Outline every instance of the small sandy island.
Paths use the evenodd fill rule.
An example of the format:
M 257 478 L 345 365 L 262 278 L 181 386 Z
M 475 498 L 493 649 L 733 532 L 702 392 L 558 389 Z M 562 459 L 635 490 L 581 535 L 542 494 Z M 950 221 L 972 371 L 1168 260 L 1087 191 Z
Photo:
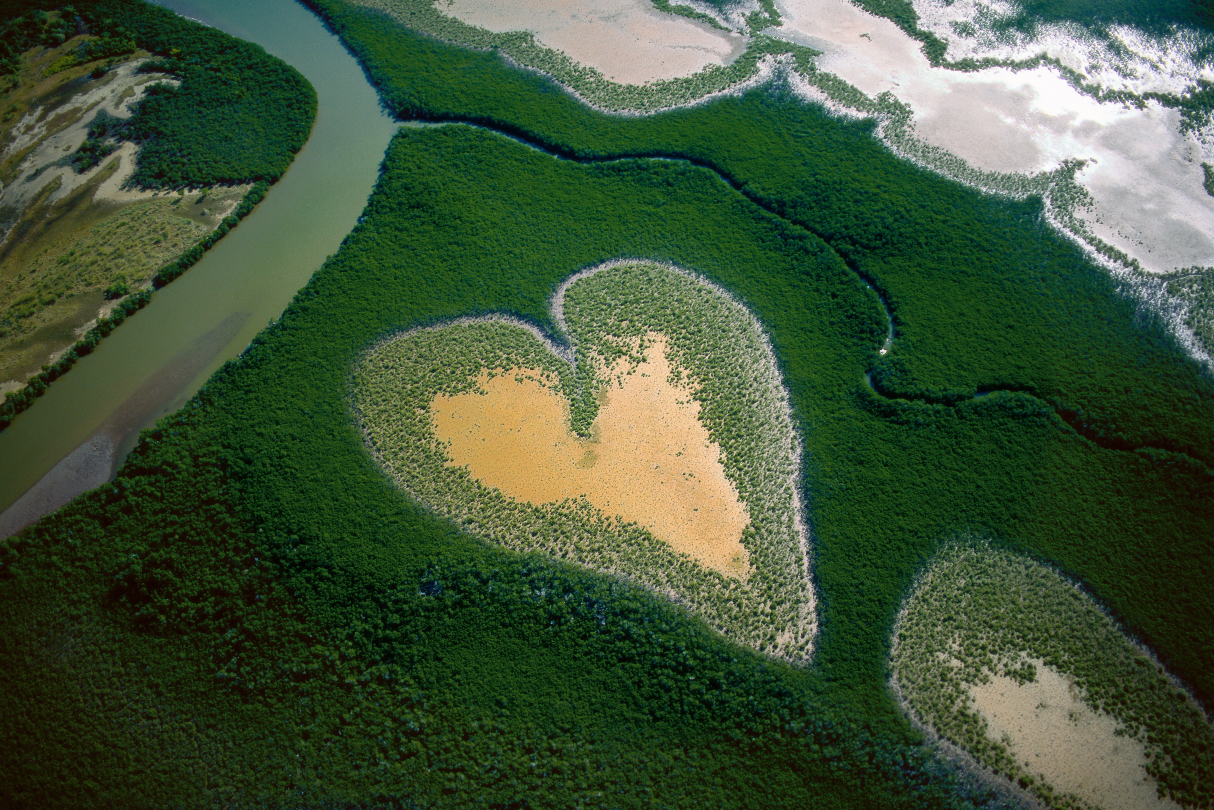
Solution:
M 591 439 L 581 439 L 569 430 L 569 404 L 541 370 L 514 369 L 492 377 L 483 372 L 477 380 L 478 391 L 434 398 L 430 408 L 435 436 L 444 444 L 453 465 L 466 466 L 477 480 L 514 498 L 536 504 L 551 504 L 584 496 L 597 509 L 643 526 L 674 549 L 727 576 L 746 576 L 750 559 L 740 540 L 750 518 L 720 463 L 721 452 L 699 420 L 699 406 L 689 389 L 670 383 L 671 368 L 664 336 L 650 334 L 644 361 L 629 372 L 624 361 L 607 374 L 621 381 L 600 391 L 600 408 Z

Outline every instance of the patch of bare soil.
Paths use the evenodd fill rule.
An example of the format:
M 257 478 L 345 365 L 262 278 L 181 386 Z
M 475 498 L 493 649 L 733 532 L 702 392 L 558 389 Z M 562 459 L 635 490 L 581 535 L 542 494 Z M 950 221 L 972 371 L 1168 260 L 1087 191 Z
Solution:
M 749 38 L 720 30 L 685 17 L 657 11 L 648 0 L 599 0 L 593 3 L 566 0 L 439 0 L 436 9 L 463 22 L 495 32 L 530 31 L 540 45 L 563 52 L 577 62 L 597 69 L 614 82 L 639 85 L 659 80 L 690 76 L 710 66 L 729 64 L 744 51 Z
M 689 389 L 670 383 L 671 369 L 664 337 L 650 334 L 653 344 L 644 361 L 629 374 L 624 364 L 607 375 L 620 381 L 603 389 L 591 439 L 582 439 L 569 431 L 569 404 L 540 370 L 516 369 L 492 377 L 483 372 L 478 381 L 479 391 L 435 398 L 430 407 L 434 436 L 444 444 L 452 465 L 467 467 L 475 479 L 511 497 L 536 504 L 552 504 L 583 497 L 603 512 L 643 526 L 676 550 L 727 576 L 744 578 L 749 571 L 749 555 L 740 542 L 750 514 L 725 474 L 719 447 L 711 441 Z
M 1020 684 L 1012 678 L 990 675 L 990 683 L 970 687 L 977 709 L 986 720 L 991 738 L 1002 739 L 1030 773 L 1039 775 L 1056 790 L 1076 796 L 1104 810 L 1180 810 L 1178 803 L 1158 797 L 1156 784 L 1145 771 L 1147 760 L 1143 745 L 1129 736 L 1118 735 L 1118 722 L 1112 717 L 1087 706 L 1070 680 L 1041 662 L 1036 662 L 1036 681 Z

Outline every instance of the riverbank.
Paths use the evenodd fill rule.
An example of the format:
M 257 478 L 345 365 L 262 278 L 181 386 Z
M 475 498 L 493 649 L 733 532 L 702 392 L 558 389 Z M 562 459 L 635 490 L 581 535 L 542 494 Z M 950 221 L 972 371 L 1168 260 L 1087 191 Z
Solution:
M 362 211 L 395 123 L 381 111 L 378 98 L 355 61 L 311 13 L 288 0 L 271 0 L 253 7 L 223 0 L 176 2 L 169 4 L 176 11 L 233 34 L 253 39 L 275 56 L 299 68 L 316 90 L 321 104 L 309 143 L 264 201 L 181 278 L 156 293 L 156 302 L 118 328 L 44 393 L 31 408 L 0 433 L 0 510 L 13 504 L 63 459 L 91 437 L 164 367 L 181 354 L 205 343 L 211 352 L 192 377 L 179 377 L 175 388 L 162 390 L 163 398 L 115 442 L 115 464 L 120 464 L 142 429 L 182 405 L 217 367 L 244 349 L 256 333 L 277 316 L 324 258 L 335 251 Z M 239 328 L 220 346 L 205 337 L 234 313 L 249 313 Z

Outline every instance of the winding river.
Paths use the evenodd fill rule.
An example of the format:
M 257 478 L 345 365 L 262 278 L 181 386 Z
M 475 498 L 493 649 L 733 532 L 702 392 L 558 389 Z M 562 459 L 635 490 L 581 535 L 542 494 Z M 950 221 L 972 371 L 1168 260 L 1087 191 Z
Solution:
M 139 431 L 182 406 L 222 363 L 238 354 L 262 328 L 280 315 L 293 296 L 353 227 L 377 178 L 379 164 L 397 124 L 383 110 L 361 68 L 313 13 L 291 0 L 155 0 L 163 6 L 257 44 L 297 68 L 317 89 L 320 110 L 311 137 L 283 178 L 271 190 L 262 204 L 183 276 L 157 293 L 153 302 L 109 335 L 0 436 L 0 538 L 106 480 L 137 441 Z

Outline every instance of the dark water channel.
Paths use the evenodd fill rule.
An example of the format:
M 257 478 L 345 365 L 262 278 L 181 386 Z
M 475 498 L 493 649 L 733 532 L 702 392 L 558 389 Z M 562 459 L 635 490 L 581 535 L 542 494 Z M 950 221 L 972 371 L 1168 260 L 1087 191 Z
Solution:
M 258 208 L 179 279 L 157 293 L 151 305 L 128 320 L 79 363 L 0 436 L 0 537 L 107 479 L 136 442 L 138 431 L 181 406 L 222 363 L 238 354 L 263 327 L 279 316 L 294 295 L 353 227 L 376 180 L 379 164 L 396 125 L 384 112 L 358 64 L 313 14 L 291 0 L 157 0 L 161 5 L 259 45 L 301 71 L 319 92 L 319 114 L 309 141 L 285 175 Z

